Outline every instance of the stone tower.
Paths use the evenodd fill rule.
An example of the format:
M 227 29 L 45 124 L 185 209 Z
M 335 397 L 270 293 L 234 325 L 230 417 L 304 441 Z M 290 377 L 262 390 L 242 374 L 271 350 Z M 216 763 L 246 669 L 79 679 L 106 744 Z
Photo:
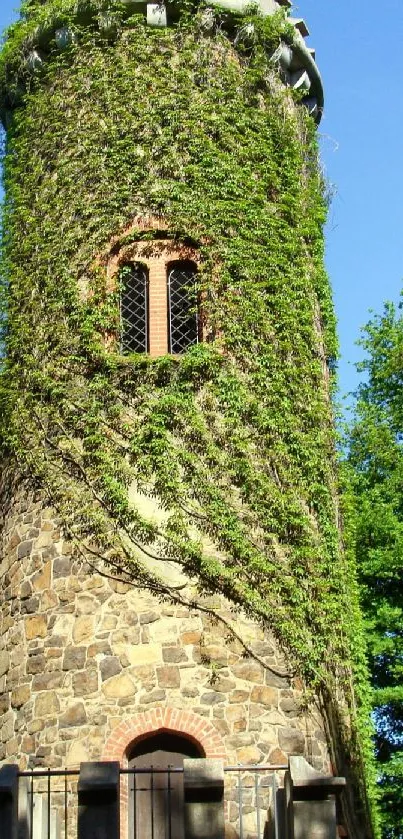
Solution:
M 3 454 L 2 501 L 3 521 L 1 649 L 0 654 L 1 760 L 25 767 L 77 767 L 82 761 L 115 760 L 127 765 L 141 740 L 165 733 L 187 740 L 200 756 L 222 758 L 229 764 L 286 764 L 290 755 L 303 755 L 319 772 L 345 774 L 355 723 L 350 681 L 355 605 L 352 572 L 340 549 L 328 364 L 335 352 L 331 298 L 323 268 L 322 231 L 324 208 L 314 131 L 323 107 L 322 85 L 303 20 L 287 17 L 288 1 L 262 0 L 254 10 L 242 0 L 168 3 L 28 0 L 2 51 L 0 72 L 2 121 L 7 132 L 5 161 L 4 272 L 7 281 L 6 358 L 1 387 Z M 359 748 L 353 785 L 367 820 Z M 342 817 L 352 836 L 362 836 L 348 796 Z

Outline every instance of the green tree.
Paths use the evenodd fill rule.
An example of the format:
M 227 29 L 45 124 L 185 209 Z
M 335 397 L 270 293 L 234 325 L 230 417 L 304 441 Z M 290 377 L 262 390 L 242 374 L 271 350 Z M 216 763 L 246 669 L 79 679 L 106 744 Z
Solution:
M 366 360 L 359 365 L 366 378 L 358 388 L 354 422 L 350 434 L 349 460 L 353 467 L 353 480 L 356 502 L 356 542 L 357 562 L 362 588 L 362 599 L 366 622 L 369 658 L 374 694 L 374 715 L 376 726 L 376 752 L 379 765 L 380 800 L 383 819 L 383 836 L 387 839 L 401 839 L 403 835 L 403 570 L 403 318 L 401 301 L 398 310 L 393 304 L 386 304 L 383 314 L 372 319 L 364 330 L 361 344 L 366 352 Z

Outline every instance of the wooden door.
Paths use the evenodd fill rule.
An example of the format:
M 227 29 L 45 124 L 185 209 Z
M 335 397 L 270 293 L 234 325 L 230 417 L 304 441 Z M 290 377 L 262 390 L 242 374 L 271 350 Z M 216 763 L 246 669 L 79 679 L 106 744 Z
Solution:
M 164 732 L 145 739 L 138 744 L 130 755 L 129 766 L 133 771 L 129 776 L 129 839 L 184 839 L 183 798 L 183 770 L 183 761 L 185 757 L 202 757 L 196 746 L 184 737 Z

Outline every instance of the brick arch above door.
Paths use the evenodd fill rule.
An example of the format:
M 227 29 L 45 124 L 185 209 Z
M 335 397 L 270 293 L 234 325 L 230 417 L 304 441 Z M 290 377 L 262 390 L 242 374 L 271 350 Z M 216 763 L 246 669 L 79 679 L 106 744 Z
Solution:
M 141 712 L 124 720 L 114 728 L 105 744 L 101 760 L 110 761 L 119 761 L 124 768 L 127 764 L 127 755 L 130 748 L 135 742 L 159 731 L 170 732 L 183 735 L 192 740 L 202 748 L 206 758 L 218 758 L 225 759 L 226 753 L 224 742 L 220 734 L 212 722 L 190 711 L 177 709 L 169 708 L 156 708 L 145 712 Z

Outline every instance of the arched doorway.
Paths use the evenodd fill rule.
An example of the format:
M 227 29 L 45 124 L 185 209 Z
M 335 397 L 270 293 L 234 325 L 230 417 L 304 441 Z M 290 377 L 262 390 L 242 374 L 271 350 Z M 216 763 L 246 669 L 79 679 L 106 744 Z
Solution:
M 183 806 L 184 802 L 183 781 L 183 758 L 200 758 L 205 756 L 198 745 L 185 736 L 167 731 L 162 731 L 150 735 L 135 743 L 128 753 L 129 783 L 129 839 L 184 839 Z

